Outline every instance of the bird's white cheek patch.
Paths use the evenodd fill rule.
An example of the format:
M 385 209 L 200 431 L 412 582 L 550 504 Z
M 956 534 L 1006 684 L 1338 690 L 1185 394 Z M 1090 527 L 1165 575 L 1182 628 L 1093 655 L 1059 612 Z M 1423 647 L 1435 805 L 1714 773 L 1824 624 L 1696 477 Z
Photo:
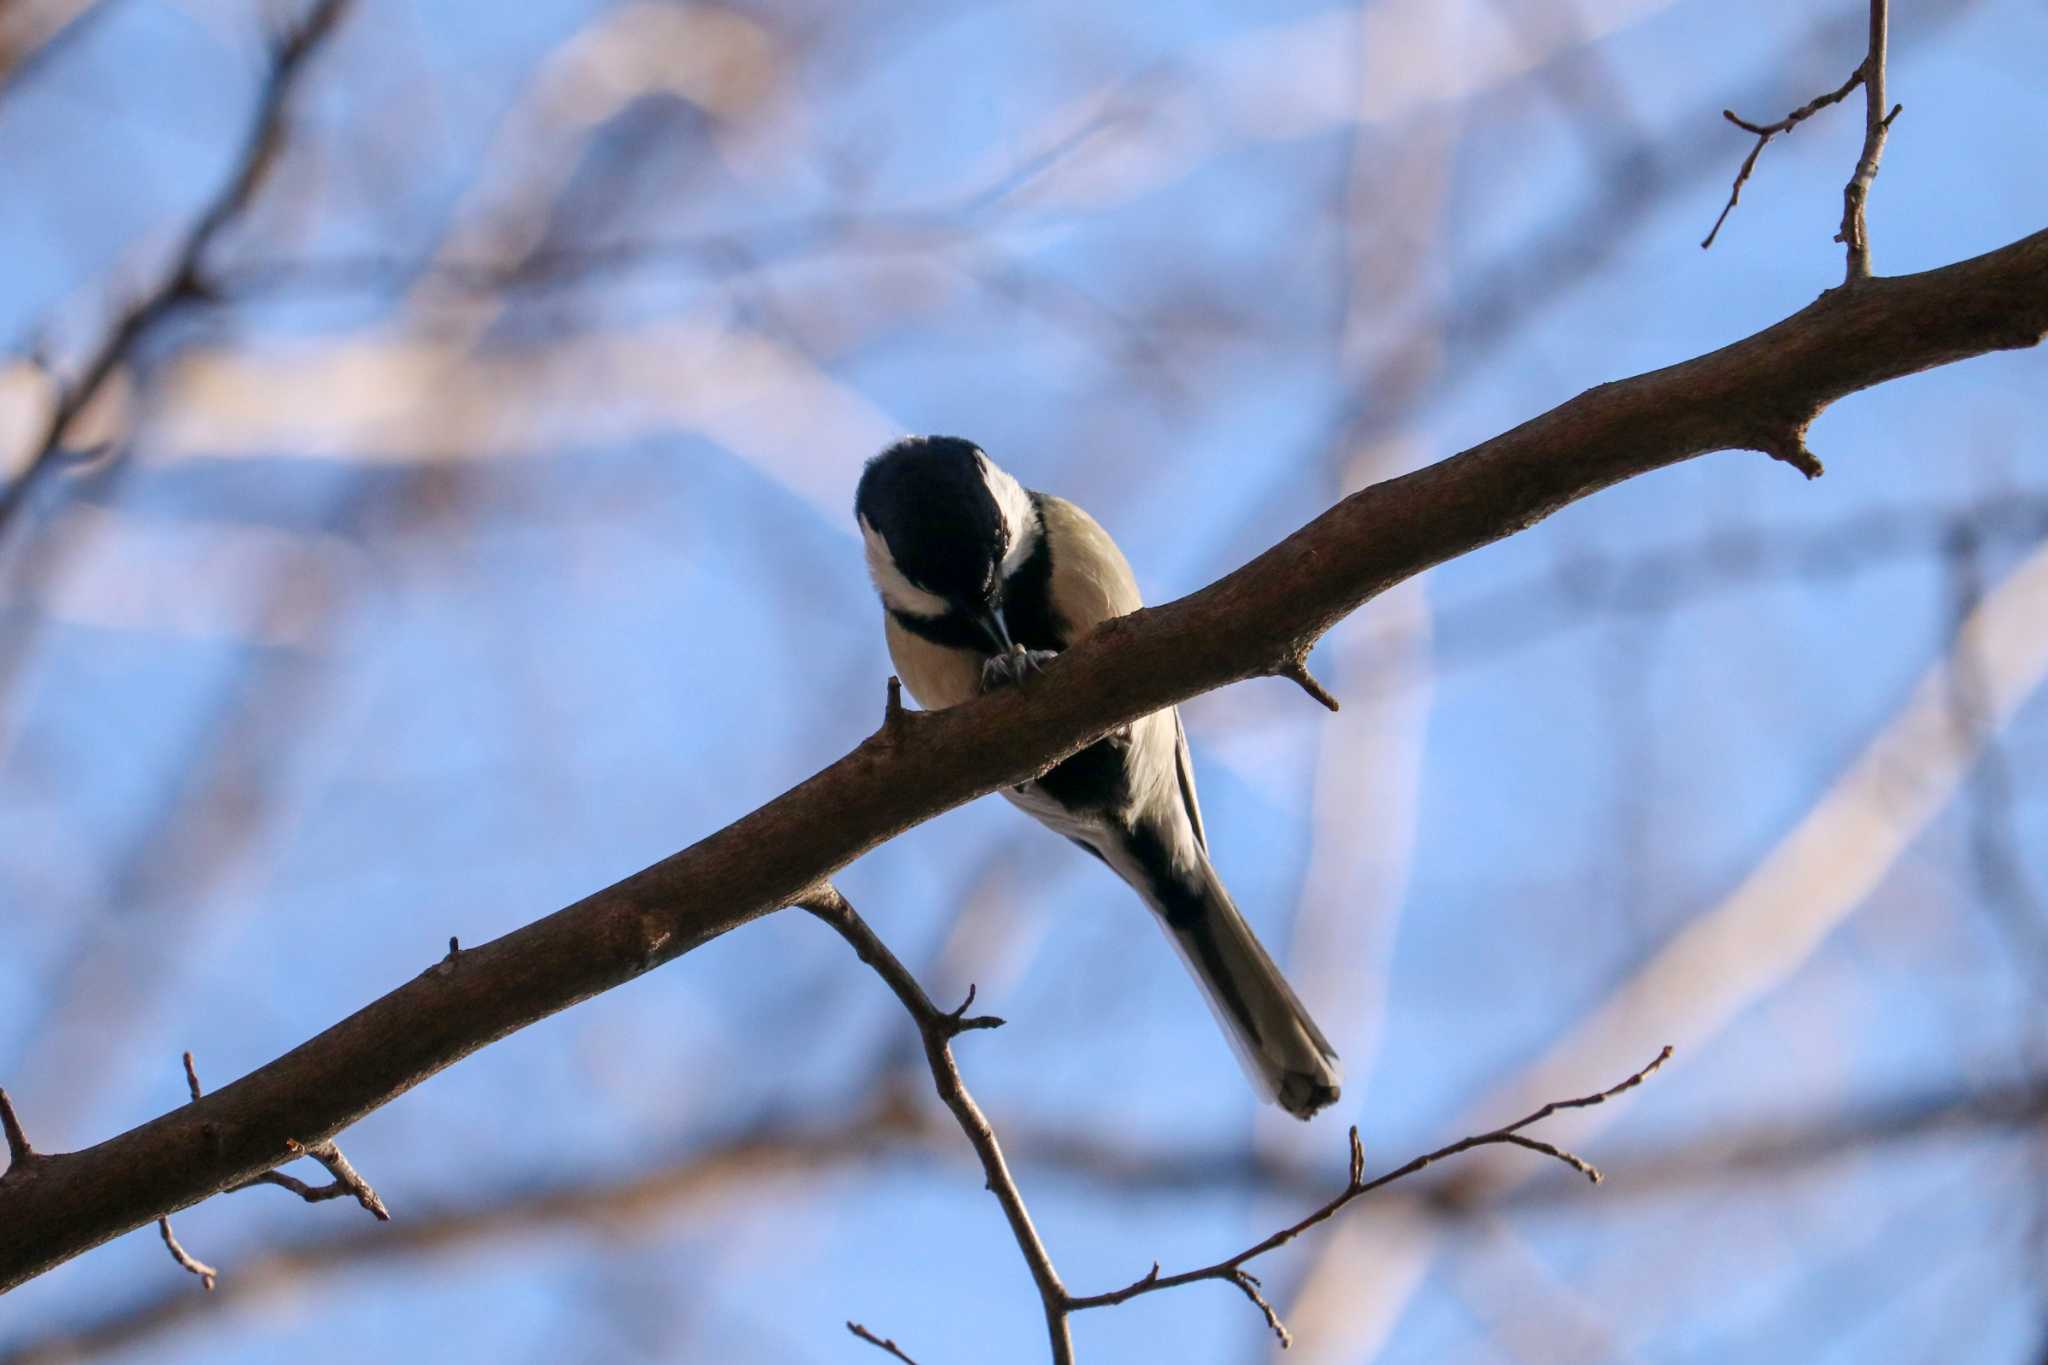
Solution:
M 1035 547 L 1039 531 L 1029 495 L 1013 477 L 990 461 L 984 452 L 977 456 L 984 482 L 996 503 L 1007 533 L 1008 548 L 999 572 L 1005 579 L 1020 568 Z
M 917 587 L 906 578 L 896 564 L 883 537 L 862 517 L 860 521 L 871 577 L 886 606 L 920 616 L 935 617 L 944 615 L 949 608 L 944 598 Z

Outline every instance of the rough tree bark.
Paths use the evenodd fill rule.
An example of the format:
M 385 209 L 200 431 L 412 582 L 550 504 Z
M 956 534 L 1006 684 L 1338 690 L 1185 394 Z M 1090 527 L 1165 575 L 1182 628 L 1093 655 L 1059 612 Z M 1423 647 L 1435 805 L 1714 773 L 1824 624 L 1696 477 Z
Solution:
M 504 1035 L 661 964 L 792 900 L 862 852 L 957 804 L 1032 775 L 1118 725 L 1235 680 L 1292 671 L 1328 626 L 1396 582 L 1537 522 L 1562 505 L 1629 477 L 1719 449 L 1759 449 L 1816 475 L 1803 432 L 1825 405 L 1860 389 L 1977 354 L 2036 345 L 2048 332 L 2048 230 L 1976 258 L 1917 275 L 1856 280 L 1757 335 L 1685 363 L 1595 388 L 1515 429 L 1431 467 L 1360 491 L 1236 572 L 1192 595 L 1112 623 L 1049 667 L 1042 681 L 936 714 L 894 712 L 878 734 L 794 789 L 704 840 L 574 905 L 478 948 L 458 951 L 341 1023 L 233 1084 L 94 1147 L 69 1154 L 31 1154 L 33 1103 L 24 1112 L 25 1136 L 0 1184 L 0 1290 L 11 1287 L 112 1237 L 206 1198 L 327 1138 L 445 1066 Z

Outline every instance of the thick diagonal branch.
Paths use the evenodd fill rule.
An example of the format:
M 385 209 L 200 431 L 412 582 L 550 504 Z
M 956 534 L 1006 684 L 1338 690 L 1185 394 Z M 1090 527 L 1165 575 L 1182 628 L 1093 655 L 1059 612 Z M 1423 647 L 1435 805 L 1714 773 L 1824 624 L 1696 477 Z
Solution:
M 580 902 L 422 974 L 292 1052 L 204 1098 L 83 1152 L 38 1156 L 33 1179 L 0 1183 L 0 1288 L 9 1287 L 107 1239 L 198 1201 L 289 1158 L 288 1139 L 317 1143 L 483 1045 L 664 963 L 791 900 L 870 848 L 961 802 L 1028 778 L 1114 728 L 1232 681 L 1268 674 L 1373 595 L 1436 564 L 1531 526 L 1564 505 L 1624 479 L 1719 449 L 1799 450 L 1806 425 L 1828 404 L 1864 388 L 1982 353 L 2033 346 L 2048 332 L 2048 230 L 1963 263 L 1833 291 L 1777 325 L 1701 358 L 1592 389 L 1537 418 L 1438 464 L 1357 492 L 1240 570 L 1197 593 L 1109 624 L 1047 667 L 1044 686 L 1005 690 L 942 713 L 906 713 L 892 738 L 870 740 L 800 785 L 700 842 Z

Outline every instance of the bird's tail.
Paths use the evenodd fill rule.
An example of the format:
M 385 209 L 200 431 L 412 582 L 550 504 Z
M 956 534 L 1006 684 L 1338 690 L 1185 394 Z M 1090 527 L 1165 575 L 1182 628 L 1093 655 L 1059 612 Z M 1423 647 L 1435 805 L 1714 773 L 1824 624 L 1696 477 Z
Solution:
M 1338 1058 L 1234 903 L 1205 856 L 1182 876 L 1155 881 L 1146 896 L 1203 992 L 1254 1087 L 1293 1116 L 1305 1120 L 1340 1097 L 1341 1072 Z

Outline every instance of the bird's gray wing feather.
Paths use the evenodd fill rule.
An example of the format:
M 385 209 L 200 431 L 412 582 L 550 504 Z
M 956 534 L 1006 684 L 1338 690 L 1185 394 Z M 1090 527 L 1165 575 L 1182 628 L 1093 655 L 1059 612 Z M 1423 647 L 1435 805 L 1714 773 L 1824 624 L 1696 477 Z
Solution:
M 1190 751 L 1183 723 L 1176 708 L 1173 714 L 1176 738 L 1176 759 L 1180 793 L 1198 845 L 1207 852 L 1206 832 L 1201 813 L 1193 776 Z

